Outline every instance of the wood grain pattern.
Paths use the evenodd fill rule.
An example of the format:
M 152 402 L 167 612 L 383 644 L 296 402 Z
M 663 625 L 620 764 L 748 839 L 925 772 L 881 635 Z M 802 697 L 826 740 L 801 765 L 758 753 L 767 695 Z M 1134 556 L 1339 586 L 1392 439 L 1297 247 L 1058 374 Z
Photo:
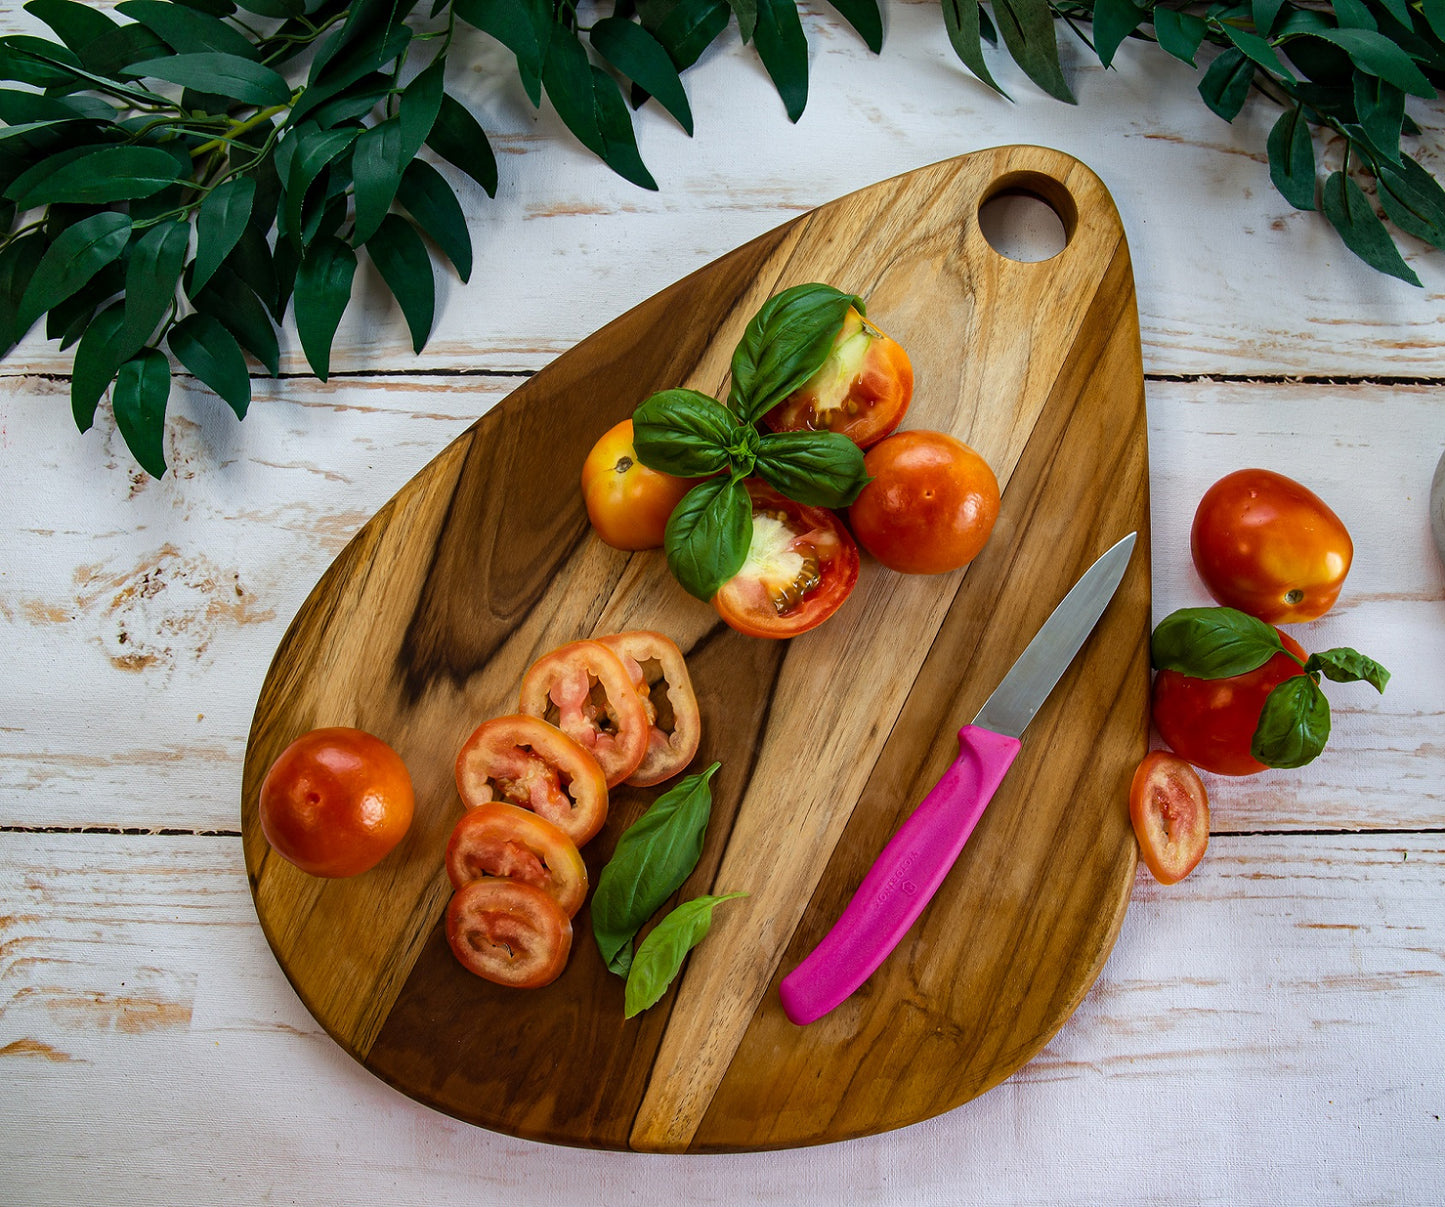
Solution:
M 245 765 L 242 818 L 248 869 L 266 936 L 307 1007 L 346 1050 L 396 1086 L 455 1115 L 517 1134 L 575 1144 L 696 1151 L 812 1143 L 881 1130 L 926 1117 L 986 1089 L 1027 1060 L 1066 1019 L 1098 972 L 1118 930 L 1133 881 L 1134 846 L 1124 807 L 1126 779 L 1146 742 L 1148 539 L 1098 632 L 1031 729 L 1025 751 L 933 909 L 862 993 L 824 1022 L 800 1031 L 783 1022 L 770 984 L 825 928 L 883 839 L 952 757 L 952 739 L 1076 576 L 1121 533 L 1148 526 L 1143 388 L 1132 272 L 1118 213 L 1098 178 L 1070 157 L 1038 148 L 1005 148 L 936 164 L 843 198 L 756 240 L 624 315 L 532 379 L 437 458 L 360 532 L 310 596 L 279 648 L 259 701 Z M 778 289 L 811 278 L 847 285 L 912 354 L 920 387 L 907 425 L 950 430 L 986 455 L 1004 488 L 1004 510 L 991 545 L 967 573 L 913 579 L 867 565 L 850 605 L 823 628 L 786 644 L 739 637 L 671 584 L 660 555 L 621 556 L 590 537 L 576 491 L 557 488 L 558 466 L 578 466 L 595 436 L 652 390 L 679 383 L 721 394 L 731 350 L 753 310 Z M 584 940 L 558 982 L 524 998 L 466 976 L 446 951 L 437 924 L 448 891 L 439 855 L 459 808 L 449 777 L 456 748 L 479 720 L 510 708 L 529 660 L 565 639 L 636 625 L 668 631 L 687 652 L 704 707 L 703 761 L 722 761 L 707 852 L 684 895 L 708 886 L 751 894 L 719 919 L 669 998 L 638 1021 L 622 1024 L 620 987 Z M 398 747 L 418 783 L 418 820 L 400 849 L 373 872 L 350 881 L 316 883 L 268 854 L 253 808 L 263 770 L 293 735 L 318 724 L 361 724 Z M 1012 187 L 1043 195 L 1063 218 L 1069 246 L 1045 264 L 1016 264 L 991 250 L 975 219 L 986 197 Z M 654 794 L 616 793 L 612 822 L 586 853 L 595 872 L 620 831 Z

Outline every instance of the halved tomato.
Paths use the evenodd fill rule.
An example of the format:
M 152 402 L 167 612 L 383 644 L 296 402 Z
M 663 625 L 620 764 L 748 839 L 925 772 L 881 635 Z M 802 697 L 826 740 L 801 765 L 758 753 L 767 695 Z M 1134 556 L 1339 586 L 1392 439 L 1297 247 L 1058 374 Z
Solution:
M 740 571 L 719 590 L 712 603 L 724 621 L 738 631 L 756 637 L 789 638 L 812 629 L 832 615 L 851 592 L 858 578 L 860 561 L 857 546 L 835 514 L 823 508 L 805 506 L 787 498 L 760 481 L 751 478 L 745 483 L 753 502 L 753 530 L 748 554 Z
M 540 657 L 523 676 L 520 699 L 521 711 L 554 724 L 590 752 L 602 768 L 609 788 L 621 783 L 637 769 L 646 755 L 650 730 L 646 712 L 620 657 L 611 649 L 597 641 L 581 640 L 560 647 Z
M 664 634 L 647 629 L 603 636 L 596 639 L 618 653 L 644 705 L 650 725 L 649 744 L 643 761 L 625 782 L 635 786 L 652 786 L 684 770 L 697 751 L 701 732 L 699 708 L 684 658 L 676 644 Z
M 445 920 L 445 935 L 454 955 L 469 972 L 500 985 L 521 988 L 536 988 L 553 982 L 566 965 L 572 940 L 571 921 L 553 898 L 537 886 L 514 880 L 489 878 L 470 881 L 457 890 L 449 903 Z
M 1130 789 L 1130 815 L 1144 861 L 1157 881 L 1165 885 L 1174 884 L 1189 874 L 1200 861 L 1208 845 L 1210 820 L 1206 789 L 1192 765 L 1168 751 L 1154 750 L 1146 755 L 1135 772 Z
M 909 408 L 915 379 L 910 359 L 902 347 L 851 307 L 828 358 L 805 384 L 765 414 L 763 423 L 773 431 L 826 430 L 841 432 L 865 449 L 895 430 Z
M 515 879 L 537 886 L 554 898 L 570 918 L 577 912 L 588 893 L 587 869 L 576 845 L 562 830 L 530 810 L 493 800 L 466 811 L 455 825 L 446 850 L 446 869 L 454 888 L 486 877 Z
M 487 720 L 476 729 L 458 753 L 455 775 L 461 800 L 470 809 L 498 799 L 527 808 L 559 828 L 579 847 L 599 831 L 606 820 L 608 805 L 606 778 L 596 759 L 583 747 L 554 726 L 530 715 L 511 715 Z

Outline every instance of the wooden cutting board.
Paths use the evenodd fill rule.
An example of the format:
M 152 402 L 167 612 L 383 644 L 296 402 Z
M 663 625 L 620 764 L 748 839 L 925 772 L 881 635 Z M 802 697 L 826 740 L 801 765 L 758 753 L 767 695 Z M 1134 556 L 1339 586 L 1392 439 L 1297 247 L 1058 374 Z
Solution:
M 872 186 L 808 213 L 707 266 L 620 317 L 529 380 L 446 449 L 360 530 L 308 598 L 282 641 L 259 698 L 245 761 L 242 812 L 246 862 L 261 924 L 284 971 L 311 1013 L 349 1054 L 404 1093 L 459 1118 L 522 1137 L 591 1147 L 700 1152 L 795 1146 L 876 1133 L 927 1118 L 980 1094 L 1028 1061 L 1069 1016 L 1099 973 L 1127 909 L 1137 856 L 1126 808 L 1129 777 L 1147 745 L 1149 586 L 1146 426 L 1135 294 L 1124 231 L 1107 190 L 1084 165 L 1051 149 L 1008 147 L 966 155 Z M 966 572 L 902 577 L 867 559 L 846 607 L 819 629 L 786 643 L 741 637 L 671 582 L 660 551 L 628 555 L 601 545 L 588 528 L 576 479 L 591 443 L 653 390 L 684 384 L 723 397 L 731 351 L 757 306 L 784 287 L 817 279 L 865 296 L 871 316 L 912 354 L 918 387 L 905 427 L 948 430 L 988 458 L 1004 491 L 992 542 Z M 694 768 L 720 761 L 706 852 L 680 897 L 738 889 L 666 998 L 639 1018 L 623 1021 L 623 983 L 603 969 L 583 907 L 568 969 L 542 991 L 505 990 L 468 975 L 449 954 L 440 923 L 450 892 L 441 857 L 461 807 L 452 779 L 455 752 L 480 720 L 515 709 L 520 676 L 535 656 L 577 637 L 636 627 L 664 630 L 685 650 L 701 703 L 705 735 Z M 1022 753 L 935 900 L 887 962 L 851 1000 L 805 1029 L 784 1019 L 776 984 L 823 935 L 888 837 L 957 754 L 956 737 L 1072 582 L 1107 547 L 1131 529 L 1141 534 L 1125 583 L 1090 641 L 1027 732 Z M 403 844 L 370 873 L 340 882 L 309 878 L 270 852 L 256 820 L 258 787 L 271 760 L 302 731 L 335 723 L 362 727 L 388 740 L 409 764 L 418 794 L 415 821 Z M 1044 198 L 1064 222 L 1067 247 L 1043 263 L 1018 263 L 995 252 L 980 232 L 979 205 L 1010 189 Z M 618 836 L 663 789 L 615 790 L 607 829 L 584 850 L 594 882 Z

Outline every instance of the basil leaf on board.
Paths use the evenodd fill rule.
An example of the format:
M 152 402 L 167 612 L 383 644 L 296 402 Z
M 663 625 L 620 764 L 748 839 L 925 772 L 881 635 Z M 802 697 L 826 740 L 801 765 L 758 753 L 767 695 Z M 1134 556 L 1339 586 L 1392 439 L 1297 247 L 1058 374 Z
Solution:
M 608 970 L 625 977 L 632 962 L 634 936 L 688 878 L 700 859 L 712 804 L 710 781 L 721 765 L 715 762 L 703 772 L 685 777 L 664 793 L 621 835 L 612 855 L 600 873 L 590 907 L 594 938 Z
M 243 352 L 235 339 L 217 320 L 206 314 L 197 312 L 186 317 L 171 328 L 167 336 L 167 344 L 182 365 L 228 404 L 238 419 L 244 419 L 251 400 L 250 380 Z
M 1367 682 L 1382 694 L 1391 676 L 1389 671 L 1373 660 L 1348 647 L 1340 647 L 1309 655 L 1305 668 L 1307 673 L 1319 672 L 1333 682 Z
M 808 91 L 808 47 L 795 0 L 758 0 L 753 44 L 784 105 L 789 120 L 795 123 L 800 119 L 806 106 Z
M 1285 111 L 1273 126 L 1267 140 L 1267 149 L 1271 179 L 1280 194 L 1296 209 L 1306 211 L 1315 210 L 1316 166 L 1312 137 L 1302 104 Z
M 1102 65 L 1107 68 L 1112 65 L 1113 58 L 1122 42 L 1131 35 L 1145 19 L 1146 12 L 1131 0 L 1095 0 L 1093 12 L 1092 33 L 1095 50 Z
M 17 307 L 14 334 L 18 342 L 41 315 L 76 292 L 98 272 L 123 254 L 132 230 L 131 220 L 121 213 L 102 211 L 65 227 L 45 252 Z
M 638 947 L 628 974 L 625 992 L 624 1017 L 631 1018 L 655 1004 L 661 998 L 678 974 L 687 955 L 709 932 L 715 907 L 722 902 L 747 896 L 743 891 L 700 897 L 685 902 L 670 913 L 653 929 Z
M 309 364 L 316 375 L 323 383 L 328 378 L 331 346 L 341 318 L 349 302 L 357 262 L 355 253 L 350 246 L 334 236 L 327 235 L 317 238 L 303 253 L 297 272 L 294 297 L 295 317 L 299 337 Z
M 1192 66 L 1196 66 L 1196 56 L 1208 30 L 1206 22 L 1197 15 L 1156 6 L 1152 9 L 1151 18 L 1159 46 L 1174 57 Z
M 263 64 L 237 55 L 217 52 L 200 52 L 146 60 L 126 66 L 126 74 L 142 78 L 155 78 L 262 108 L 287 104 L 292 95 L 290 86 L 280 74 Z
M 183 220 L 173 220 L 153 227 L 135 242 L 125 274 L 124 333 L 140 347 L 147 343 L 157 326 L 174 304 L 176 287 L 180 280 L 189 244 L 190 226 Z
M 869 480 L 865 470 L 863 450 L 851 439 L 839 432 L 825 431 L 795 431 L 763 434 L 759 441 L 755 469 L 756 474 L 788 497 L 807 506 L 841 508 L 850 505 Z
M 465 107 L 448 95 L 444 95 L 436 120 L 425 143 L 440 156 L 476 181 L 490 197 L 495 197 L 498 181 L 497 163 L 484 130 Z
M 396 214 L 387 214 L 365 245 L 366 249 L 401 308 L 411 334 L 414 353 L 420 353 L 429 336 L 434 318 L 435 298 L 435 282 L 430 258 L 420 235 L 408 220 Z
M 214 16 L 167 0 L 123 0 L 115 6 L 117 11 L 147 27 L 179 53 L 219 52 L 250 59 L 260 58 L 256 46 L 239 30 Z
M 55 203 L 101 204 L 147 197 L 173 184 L 178 178 L 176 159 L 168 152 L 155 147 L 133 146 L 111 146 L 93 150 L 68 162 L 36 183 L 24 193 L 13 197 L 18 211 Z
M 120 366 L 112 396 L 112 404 L 118 428 L 137 461 L 146 472 L 158 479 L 164 476 L 167 468 L 164 453 L 164 421 L 171 383 L 170 365 L 165 355 L 155 348 L 146 348 Z
M 473 256 L 472 243 L 463 211 L 452 189 L 441 173 L 424 160 L 414 159 L 407 164 L 397 191 L 397 200 L 406 209 L 423 232 L 432 239 L 452 263 L 460 279 L 467 283 L 472 270 Z
M 354 186 L 353 194 L 355 207 L 353 241 L 363 245 L 375 234 L 391 205 L 400 184 L 402 173 L 415 152 L 404 154 L 404 135 L 399 118 L 390 118 L 363 131 L 357 138 L 352 152 L 351 163 Z
M 1231 123 L 1241 110 L 1252 86 L 1256 67 L 1238 48 L 1230 47 L 1217 56 L 1207 69 L 1198 86 L 1198 93 L 1210 109 L 1225 120 Z
M 1009 94 L 998 84 L 990 73 L 982 51 L 982 11 L 977 0 L 941 0 L 946 31 L 954 51 L 960 60 L 981 82 L 1007 98 Z
M 1251 745 L 1251 753 L 1260 763 L 1277 768 L 1295 768 L 1309 763 L 1321 753 L 1329 737 L 1331 721 L 1328 700 L 1310 675 L 1299 675 L 1281 682 L 1267 695 Z
M 881 54 L 883 39 L 882 15 L 877 0 L 830 0 L 831 4 L 859 35 L 872 53 Z
M 655 36 L 638 24 L 622 17 L 610 16 L 597 21 L 590 30 L 589 40 L 598 53 L 622 74 L 647 92 L 674 117 L 689 136 L 693 134 L 694 125 L 690 105 L 678 72 L 666 50 Z
M 439 55 L 405 87 L 400 96 L 397 112 L 401 133 L 400 168 L 413 160 L 427 140 L 438 118 L 444 94 L 443 90 L 445 59 Z
M 1071 105 L 1076 101 L 1063 76 L 1051 9 L 1048 0 L 995 0 L 993 10 L 1004 43 L 1014 60 L 1035 84 L 1048 94 Z
M 710 601 L 720 588 L 743 567 L 750 547 L 753 527 L 751 497 L 741 481 L 732 477 L 715 477 L 692 488 L 675 507 L 665 528 L 664 545 L 670 570 L 686 591 L 704 602 Z
M 1200 679 L 1218 679 L 1245 673 L 1258 668 L 1285 649 L 1276 629 L 1265 622 L 1235 609 L 1224 607 L 1181 608 L 1160 621 L 1151 638 L 1151 655 L 1154 668 L 1173 670 Z
M 94 317 L 78 343 L 72 365 L 71 382 L 71 409 L 77 428 L 82 433 L 91 428 L 100 399 L 122 364 L 139 351 L 140 346 L 124 333 L 124 304 L 118 300 Z
M 728 450 L 735 442 L 742 425 L 734 414 L 708 395 L 686 388 L 674 388 L 652 394 L 633 413 L 633 444 L 639 460 L 649 468 L 678 477 L 704 477 L 721 471 L 730 465 Z
M 805 283 L 785 290 L 767 300 L 748 324 L 732 358 L 729 405 L 745 423 L 755 422 L 809 379 L 826 360 L 842 327 L 849 307 L 865 312 L 862 299 L 822 283 Z
M 257 188 L 255 178 L 239 175 L 212 189 L 201 203 L 197 215 L 197 244 L 192 278 L 194 289 L 202 288 L 236 245 L 251 216 Z
M 1423 284 L 1404 260 L 1364 192 L 1345 172 L 1337 170 L 1325 182 L 1322 194 L 1322 208 L 1325 215 L 1338 232 L 1348 248 L 1372 267 L 1418 287 Z

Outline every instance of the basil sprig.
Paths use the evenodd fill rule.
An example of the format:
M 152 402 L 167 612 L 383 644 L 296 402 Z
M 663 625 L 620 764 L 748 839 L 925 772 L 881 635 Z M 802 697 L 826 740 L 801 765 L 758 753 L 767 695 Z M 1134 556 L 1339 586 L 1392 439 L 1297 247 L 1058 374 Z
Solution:
M 715 896 L 702 896 L 685 902 L 669 913 L 649 934 L 639 947 L 627 977 L 624 1002 L 624 1018 L 631 1018 L 655 1004 L 661 998 L 677 975 L 687 955 L 708 934 L 714 909 L 721 902 L 747 896 L 738 891 Z
M 1210 680 L 1248 674 L 1283 652 L 1299 665 L 1299 673 L 1280 682 L 1267 696 L 1251 744 L 1251 753 L 1260 763 L 1277 768 L 1295 768 L 1313 761 L 1326 746 L 1331 726 L 1329 703 L 1318 682 L 1321 676 L 1335 682 L 1367 682 L 1382 694 L 1391 675 L 1381 664 L 1345 646 L 1310 655 L 1303 661 L 1285 647 L 1276 629 L 1267 623 L 1227 606 L 1180 609 L 1159 622 L 1150 641 L 1154 668 L 1173 670 L 1195 678 Z
M 746 422 L 754 422 L 806 382 L 826 361 L 851 307 L 864 314 L 863 299 L 822 283 L 807 283 L 787 289 L 767 300 L 748 324 L 731 363 L 732 384 L 728 403 Z

